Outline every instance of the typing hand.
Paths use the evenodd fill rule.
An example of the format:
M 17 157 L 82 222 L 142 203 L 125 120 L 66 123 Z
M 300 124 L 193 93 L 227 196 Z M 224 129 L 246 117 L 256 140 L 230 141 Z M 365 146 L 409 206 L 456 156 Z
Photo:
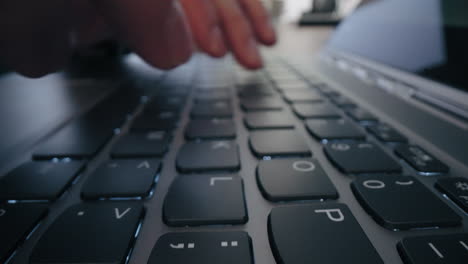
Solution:
M 212 56 L 219 57 L 231 51 L 239 62 L 246 67 L 253 69 L 261 67 L 262 63 L 257 47 L 258 43 L 270 45 L 276 41 L 275 34 L 269 22 L 268 15 L 258 0 L 82 0 L 44 0 L 40 1 L 28 0 L 0 0 L 0 62 L 8 67 L 28 76 L 35 77 L 59 70 L 65 65 L 74 49 L 95 43 L 104 39 L 115 37 L 130 47 L 148 63 L 161 69 L 170 69 L 188 60 L 196 45 L 202 51 Z

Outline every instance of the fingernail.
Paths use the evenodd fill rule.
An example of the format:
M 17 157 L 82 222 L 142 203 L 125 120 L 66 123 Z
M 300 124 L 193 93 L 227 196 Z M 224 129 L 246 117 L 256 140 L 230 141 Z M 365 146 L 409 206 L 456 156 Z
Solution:
M 226 48 L 220 28 L 216 26 L 216 27 L 213 28 L 210 33 L 210 51 L 214 53 L 214 55 L 218 55 L 220 56 L 224 54 L 226 52 L 227 48 Z

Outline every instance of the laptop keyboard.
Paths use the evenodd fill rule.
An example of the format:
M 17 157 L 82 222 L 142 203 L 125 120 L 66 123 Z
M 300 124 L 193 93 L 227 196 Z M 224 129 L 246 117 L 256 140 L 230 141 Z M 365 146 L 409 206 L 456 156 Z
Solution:
M 213 66 L 208 70 L 221 76 L 195 77 L 195 85 L 166 82 L 170 85 L 143 95 L 131 88 L 116 92 L 86 113 L 65 125 L 32 151 L 32 159 L 0 178 L 0 263 L 167 263 L 176 264 L 199 263 L 275 263 L 425 263 L 468 263 L 468 234 L 464 233 L 468 210 L 468 179 L 451 176 L 448 166 L 371 112 L 363 108 L 321 78 L 306 78 L 290 65 L 279 61 L 270 61 L 264 71 L 251 73 L 235 67 L 234 86 L 224 63 L 222 69 Z

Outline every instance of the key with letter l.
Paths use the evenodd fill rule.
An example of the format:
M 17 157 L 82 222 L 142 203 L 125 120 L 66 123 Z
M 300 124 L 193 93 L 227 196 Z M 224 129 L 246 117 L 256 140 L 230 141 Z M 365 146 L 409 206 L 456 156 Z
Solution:
M 173 226 L 197 225 L 220 224 L 244 224 L 247 220 L 247 211 L 245 205 L 242 180 L 238 175 L 232 174 L 226 174 L 218 175 L 211 174 L 207 175 L 186 175 L 180 176 L 173 182 L 165 199 L 164 206 L 164 219 L 167 224 Z

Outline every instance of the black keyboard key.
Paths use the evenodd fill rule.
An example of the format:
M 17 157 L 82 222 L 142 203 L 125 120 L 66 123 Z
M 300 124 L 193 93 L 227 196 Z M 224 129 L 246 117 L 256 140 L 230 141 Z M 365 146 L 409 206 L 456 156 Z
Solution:
M 95 155 L 110 139 L 114 134 L 113 129 L 94 120 L 90 120 L 85 118 L 80 118 L 70 123 L 53 135 L 37 148 L 33 153 L 33 157 L 36 159 L 51 159 L 57 157 L 66 157 L 79 159 L 84 158 L 89 158 Z
M 233 121 L 229 119 L 200 119 L 190 121 L 185 131 L 185 137 L 190 140 L 199 139 L 232 139 L 236 137 L 236 130 L 235 125 Z
M 248 73 L 245 75 L 243 74 L 238 76 L 237 81 L 236 81 L 239 86 L 255 84 L 262 84 L 267 82 L 268 81 L 263 75 L 254 73 Z
M 91 175 L 89 177 L 85 183 L 82 190 L 82 197 L 86 199 L 113 198 L 118 198 L 139 197 L 143 198 L 148 196 L 153 186 L 156 176 L 160 169 L 161 164 L 159 160 L 150 159 L 146 160 L 128 160 L 110 161 L 102 165 Z
M 231 118 L 233 115 L 233 110 L 231 104 L 225 101 L 216 101 L 218 102 L 199 104 L 194 105 L 191 112 L 191 117 L 194 118 Z
M 399 253 L 406 264 L 466 264 L 468 260 L 468 234 L 456 234 L 427 236 L 423 236 L 404 238 L 397 246 Z
M 336 119 L 341 118 L 340 114 L 337 109 L 333 106 L 327 103 L 311 103 L 307 104 L 303 103 L 299 103 L 297 104 L 293 104 L 293 110 L 297 116 L 303 119 L 310 118 Z
M 230 98 L 230 94 L 228 90 L 223 90 L 219 91 L 201 92 L 196 93 L 194 97 L 195 102 L 198 103 L 206 103 L 214 101 L 228 101 Z
M 297 91 L 301 90 L 302 91 L 308 89 L 312 89 L 309 84 L 308 84 L 305 82 L 296 82 L 292 83 L 286 83 L 278 84 L 276 85 L 277 89 L 281 91 L 281 92 L 292 91 Z
M 103 263 L 125 263 L 128 254 L 143 212 L 143 205 L 137 202 L 101 202 L 90 204 L 78 204 L 67 209 L 48 229 L 37 243 L 30 258 L 30 264 L 49 263 L 71 263 L 75 264 L 82 263 Z
M 245 114 L 244 122 L 247 128 L 252 129 L 283 129 L 294 128 L 294 119 L 289 113 L 278 111 L 270 111 L 268 112 L 253 112 Z
M 243 85 L 238 87 L 239 95 L 241 97 L 254 97 L 269 96 L 273 96 L 275 93 L 273 89 L 265 83 L 257 83 L 259 84 L 255 84 Z
M 246 232 L 186 232 L 182 233 L 172 233 L 166 234 L 160 237 L 153 250 L 149 259 L 148 264 L 159 264 L 163 263 L 178 264 L 196 263 L 225 264 L 253 264 L 253 258 L 250 239 Z
M 413 145 L 402 144 L 395 147 L 395 153 L 404 160 L 408 163 L 416 170 L 422 173 L 446 173 L 450 170 L 447 166 L 421 148 Z
M 270 214 L 268 223 L 269 237 L 273 252 L 278 263 L 293 264 L 313 263 L 330 264 L 356 263 L 369 264 L 384 263 L 381 259 L 350 211 L 346 205 L 334 203 L 319 203 L 307 205 L 282 207 L 273 208 Z
M 340 96 L 340 93 L 334 89 L 326 85 L 321 85 L 317 87 L 319 88 L 319 90 L 326 96 L 331 98 Z
M 364 140 L 366 136 L 360 129 L 357 125 L 343 119 L 334 120 L 332 119 L 312 119 L 310 120 L 306 120 L 305 124 L 307 129 L 312 136 L 319 140 Z
M 278 110 L 282 110 L 283 108 L 283 101 L 276 97 L 250 97 L 248 98 L 243 98 L 241 101 L 241 106 L 243 110 L 248 112 L 251 111 L 259 111 Z
M 164 219 L 167 224 L 173 226 L 199 225 L 222 224 L 241 224 L 246 223 L 248 218 L 245 204 L 242 180 L 238 175 L 228 174 L 219 175 L 212 174 L 208 175 L 186 175 L 180 176 L 174 180 L 165 199 L 163 211 L 164 215 Z
M 322 96 L 316 91 L 314 90 L 308 89 L 310 90 L 302 91 L 285 91 L 283 94 L 284 99 L 289 103 L 310 102 L 319 102 L 323 100 Z
M 197 172 L 206 171 L 229 170 L 238 170 L 240 167 L 240 162 L 238 150 L 238 147 L 234 141 L 209 141 L 205 142 L 189 142 L 182 146 L 177 155 L 176 162 L 177 169 L 182 172 Z
M 67 157 L 80 159 L 83 158 L 89 158 L 95 155 L 110 139 L 114 134 L 114 129 L 119 128 L 125 121 L 127 115 L 131 113 L 139 102 L 139 97 L 134 90 L 122 90 L 112 95 L 96 106 L 84 115 L 74 120 L 66 125 L 40 145 L 33 153 L 34 159 L 51 159 L 57 157 Z
M 468 214 L 468 179 L 461 177 L 454 177 L 452 178 L 446 178 L 438 180 L 435 186 L 444 193 L 451 199 L 461 208 Z
M 407 139 L 397 131 L 388 125 L 384 124 L 375 124 L 377 125 L 367 126 L 367 130 L 371 133 L 381 141 L 386 142 L 403 142 L 401 143 L 407 142 Z
M 378 122 L 378 120 L 374 115 L 367 111 L 360 108 L 347 108 L 346 111 L 350 117 L 354 119 L 355 121 L 369 123 L 374 123 Z
M 11 200 L 54 200 L 58 198 L 72 182 L 81 171 L 85 163 L 76 161 L 66 162 L 60 162 L 32 161 L 24 164 L 16 168 L 0 179 L 0 201 Z
M 337 142 L 325 145 L 325 153 L 332 163 L 345 173 L 393 173 L 401 171 L 401 166 L 379 147 L 372 143 Z
M 47 212 L 47 206 L 43 204 L 36 204 L 21 203 L 17 204 L 8 204 L 0 205 L 0 262 L 3 263 L 13 252 L 18 244 L 30 233 L 40 220 L 44 217 Z
M 306 159 L 276 159 L 267 161 L 260 161 L 257 170 L 257 180 L 259 187 L 266 199 L 273 201 L 300 200 L 323 199 L 334 199 L 338 198 L 338 194 L 335 188 L 324 171 L 316 160 Z
M 144 109 L 144 113 L 147 114 L 153 114 L 162 112 L 167 111 L 172 111 L 177 112 L 181 111 L 184 105 L 186 100 L 184 96 L 181 96 L 173 95 L 171 96 L 158 96 L 154 98 L 153 98 L 148 102 L 146 104 Z
M 169 141 L 168 136 L 166 131 L 152 131 L 145 133 L 133 133 L 124 135 L 116 142 L 111 151 L 111 156 L 114 158 L 136 158 L 155 157 L 159 157 L 164 155 L 168 149 Z
M 461 218 L 447 205 L 416 179 L 410 176 L 375 175 L 376 176 L 364 176 L 360 177 L 352 183 L 352 189 L 356 197 L 367 212 L 381 225 L 390 229 L 403 229 L 432 227 L 455 226 L 460 224 Z M 429 207 L 423 205 L 430 205 Z
M 308 145 L 302 136 L 293 130 L 272 130 L 270 131 L 255 131 L 250 133 L 249 144 L 251 149 L 255 155 L 259 157 L 268 156 L 310 156 L 312 155 Z
M 178 121 L 178 113 L 171 111 L 162 111 L 164 112 L 152 113 L 145 113 L 137 117 L 133 122 L 130 129 L 133 132 L 138 132 L 143 133 L 153 131 L 170 131 L 177 127 Z
M 319 102 L 323 100 L 321 95 L 317 91 L 310 89 L 309 90 L 303 91 L 285 91 L 283 94 L 284 99 L 289 103 L 298 103 L 303 102 L 301 103 L 310 102 Z
M 285 74 L 277 75 L 279 74 L 275 74 L 271 76 L 271 78 L 276 84 L 280 85 L 282 84 L 303 82 L 303 81 L 300 77 L 295 74 Z
M 343 96 L 339 95 L 340 96 L 335 96 L 331 97 L 331 101 L 336 105 L 341 108 L 352 108 L 356 107 L 355 103 L 353 102 L 349 99 Z

